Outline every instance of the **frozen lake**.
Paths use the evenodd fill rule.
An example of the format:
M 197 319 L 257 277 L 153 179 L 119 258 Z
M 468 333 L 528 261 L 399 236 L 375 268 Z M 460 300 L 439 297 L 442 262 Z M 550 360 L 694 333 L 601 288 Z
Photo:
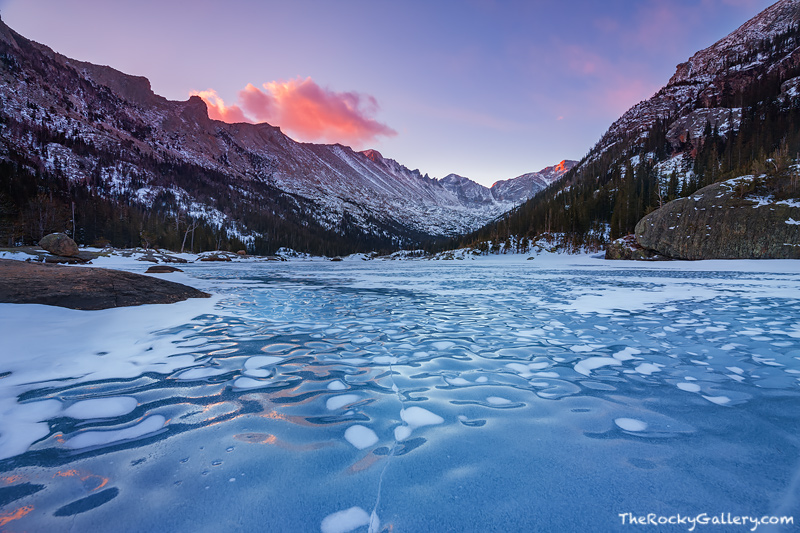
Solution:
M 624 524 L 622 514 L 672 516 L 800 516 L 800 261 L 750 261 L 640 264 L 565 257 L 546 260 L 292 262 L 188 265 L 183 280 L 222 295 L 214 301 L 85 312 L 40 306 L 0 304 L 4 343 L 0 378 L 0 531 L 216 532 L 225 531 L 606 531 L 643 529 Z M 749 531 L 753 526 L 709 526 L 696 531 Z M 658 526 L 659 531 L 687 531 L 692 525 Z M 759 525 L 758 531 L 793 530 Z

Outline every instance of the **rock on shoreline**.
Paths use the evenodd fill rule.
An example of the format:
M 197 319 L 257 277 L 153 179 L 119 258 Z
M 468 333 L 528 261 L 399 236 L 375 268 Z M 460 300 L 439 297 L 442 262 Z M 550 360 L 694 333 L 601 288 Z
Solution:
M 74 267 L 0 259 L 0 303 L 26 303 L 51 305 L 81 310 L 94 310 L 150 304 L 174 303 L 191 298 L 209 298 L 209 294 L 181 284 L 148 276 L 122 271 L 98 268 Z
M 800 259 L 800 202 L 796 199 L 776 200 L 769 190 L 762 192 L 752 183 L 757 179 L 746 175 L 740 178 L 710 185 L 685 198 L 673 201 L 647 215 L 637 223 L 635 230 L 636 242 L 642 247 L 668 257 L 687 260 L 712 259 Z M 743 194 L 739 191 L 746 187 L 755 188 L 750 194 Z

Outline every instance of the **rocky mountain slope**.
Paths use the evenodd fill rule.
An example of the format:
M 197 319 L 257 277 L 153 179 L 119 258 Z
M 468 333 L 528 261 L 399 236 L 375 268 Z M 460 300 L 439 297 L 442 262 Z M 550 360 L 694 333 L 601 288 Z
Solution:
M 105 210 L 122 204 L 138 211 L 144 233 L 159 232 L 149 221 L 156 209 L 165 226 L 170 219 L 178 236 L 190 225 L 203 224 L 207 240 L 236 239 L 238 243 L 266 245 L 270 253 L 280 244 L 306 249 L 312 243 L 343 239 L 362 247 L 410 244 L 432 236 L 454 235 L 473 230 L 512 208 L 567 171 L 569 162 L 502 183 L 492 190 L 467 180 L 431 179 L 373 151 L 357 152 L 346 146 L 297 143 L 269 124 L 227 123 L 209 119 L 205 103 L 196 95 L 183 102 L 169 101 L 153 93 L 147 78 L 127 75 L 110 68 L 67 58 L 14 32 L 0 21 L 0 162 L 5 161 L 20 182 L 19 172 L 47 176 L 62 182 L 59 193 L 68 208 L 75 188 L 87 197 L 106 199 Z M 7 193 L 5 211 L 25 212 L 31 199 L 12 192 Z M 85 212 L 72 219 L 77 238 Z M 298 235 L 290 242 L 281 237 L 286 234 Z
M 744 176 L 756 175 L 778 200 L 795 201 L 800 195 L 795 187 L 798 169 L 790 163 L 800 151 L 800 0 L 780 0 L 722 39 L 680 64 L 669 82 L 651 98 L 636 105 L 615 121 L 588 154 L 560 181 L 510 213 L 458 242 L 461 247 L 485 240 L 502 241 L 511 236 L 532 239 L 543 233 L 559 233 L 572 245 L 599 248 L 614 239 L 633 233 L 639 221 L 647 214 L 669 204 L 673 200 L 689 197 L 704 187 Z M 741 222 L 749 229 L 745 232 L 734 231 L 733 213 L 750 213 L 746 210 L 731 210 L 710 220 L 692 208 L 690 213 L 683 211 L 682 238 L 699 242 L 700 249 L 690 254 L 693 258 L 729 256 L 700 235 L 687 235 L 688 227 L 702 233 L 707 225 L 724 237 L 764 242 L 772 231 L 773 225 Z M 800 245 L 800 232 L 795 232 L 787 242 Z M 742 242 L 731 247 L 743 250 L 748 247 Z
M 795 46 L 781 47 L 772 53 L 767 51 L 765 43 L 800 23 L 800 2 L 796 0 L 783 0 L 773 5 L 712 46 L 698 52 L 685 62 L 678 65 L 669 82 L 651 98 L 634 106 L 613 123 L 592 151 L 591 157 L 597 157 L 622 139 L 644 137 L 658 121 L 668 121 L 670 125 L 668 139 L 673 147 L 678 148 L 682 137 L 688 130 L 696 138 L 701 136 L 706 123 L 723 130 L 738 129 L 741 119 L 741 95 L 766 75 L 790 72 L 800 64 L 800 50 Z M 789 84 L 794 87 L 799 80 L 795 77 Z

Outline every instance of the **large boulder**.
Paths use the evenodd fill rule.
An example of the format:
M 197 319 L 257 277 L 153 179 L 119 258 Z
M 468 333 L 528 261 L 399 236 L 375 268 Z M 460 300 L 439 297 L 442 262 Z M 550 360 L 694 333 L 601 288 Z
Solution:
M 76 256 L 80 253 L 76 242 L 64 233 L 52 233 L 42 238 L 39 242 L 40 247 L 55 255 L 61 256 L 72 257 Z
M 182 272 L 184 271 L 174 266 L 166 265 L 154 265 L 150 267 L 144 272 L 147 274 L 161 274 L 177 272 Z
M 753 258 L 774 259 L 783 258 L 800 259 L 800 199 L 788 197 L 786 188 L 776 190 L 764 177 L 743 176 L 735 179 L 710 185 L 685 198 L 673 201 L 647 215 L 637 223 L 635 230 L 636 241 L 641 246 L 671 258 L 692 260 L 707 259 L 749 259 Z
M 161 304 L 178 302 L 191 298 L 206 298 L 210 295 L 188 286 L 141 274 L 98 268 L 74 267 L 0 259 L 0 303 L 25 303 L 50 305 L 83 310 L 93 310 L 149 304 Z

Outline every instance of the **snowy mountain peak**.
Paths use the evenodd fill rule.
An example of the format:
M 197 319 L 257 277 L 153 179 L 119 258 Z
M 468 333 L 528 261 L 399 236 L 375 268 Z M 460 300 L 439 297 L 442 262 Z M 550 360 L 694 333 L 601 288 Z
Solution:
M 368 149 L 361 152 L 364 155 L 369 159 L 376 163 L 384 163 L 384 158 L 381 153 L 376 150 L 372 149 Z
M 507 201 L 512 198 L 521 197 L 528 199 L 534 196 L 538 191 L 543 189 L 559 179 L 578 163 L 576 161 L 568 160 L 564 160 L 556 165 L 546 167 L 538 172 L 528 173 L 509 180 L 501 180 L 494 183 L 491 188 L 492 195 L 499 201 Z

